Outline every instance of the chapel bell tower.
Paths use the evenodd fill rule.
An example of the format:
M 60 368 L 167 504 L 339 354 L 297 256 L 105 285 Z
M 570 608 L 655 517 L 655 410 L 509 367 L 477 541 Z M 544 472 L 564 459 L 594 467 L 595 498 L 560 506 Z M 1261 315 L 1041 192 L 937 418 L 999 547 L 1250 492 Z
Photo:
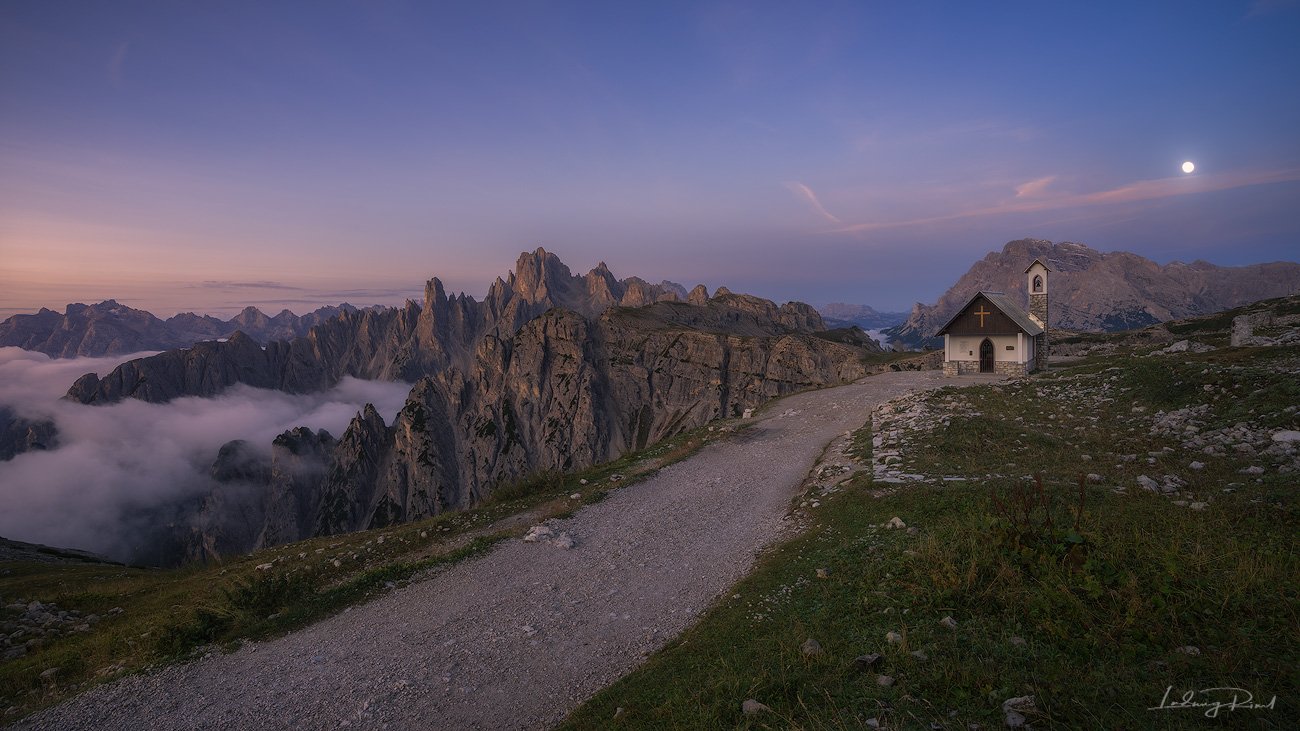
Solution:
M 1026 270 L 1028 299 L 1028 313 L 1033 320 L 1043 328 L 1043 334 L 1035 337 L 1035 367 L 1039 370 L 1046 370 L 1049 352 L 1049 314 L 1048 281 L 1050 270 L 1041 259 L 1036 259 Z

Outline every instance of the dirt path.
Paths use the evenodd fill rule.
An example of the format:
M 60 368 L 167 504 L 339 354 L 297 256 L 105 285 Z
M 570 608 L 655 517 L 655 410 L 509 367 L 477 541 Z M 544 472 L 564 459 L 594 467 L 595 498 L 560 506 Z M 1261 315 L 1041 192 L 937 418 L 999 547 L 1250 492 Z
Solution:
M 324 728 L 457 729 L 548 728 L 601 688 L 616 680 L 695 621 L 697 614 L 751 569 L 756 552 L 778 537 L 792 497 L 821 450 L 836 435 L 861 426 L 875 405 L 908 391 L 944 385 L 938 371 L 884 373 L 847 386 L 796 395 L 773 405 L 751 429 L 624 489 L 554 525 L 577 540 L 574 549 L 513 540 L 485 555 L 280 639 L 183 666 L 106 685 L 24 721 L 20 728 L 79 729 L 282 729 Z

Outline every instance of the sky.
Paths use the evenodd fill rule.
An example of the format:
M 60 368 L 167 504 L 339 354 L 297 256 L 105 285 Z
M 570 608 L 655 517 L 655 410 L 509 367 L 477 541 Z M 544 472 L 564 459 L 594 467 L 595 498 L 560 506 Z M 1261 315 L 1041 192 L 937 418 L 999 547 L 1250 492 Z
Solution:
M 166 316 L 185 309 L 229 316 L 245 305 L 302 312 L 325 303 L 398 304 L 433 276 L 476 297 L 524 251 L 543 246 L 580 272 L 604 260 L 617 275 L 730 288 L 781 300 L 863 303 L 891 311 L 934 300 L 976 260 L 1012 239 L 1033 237 L 1136 252 L 1160 262 L 1204 260 L 1223 265 L 1297 259 L 1300 215 L 1300 3 L 1281 0 L 1191 2 L 441 3 L 413 2 L 83 2 L 10 0 L 0 5 L 0 316 L 110 298 Z

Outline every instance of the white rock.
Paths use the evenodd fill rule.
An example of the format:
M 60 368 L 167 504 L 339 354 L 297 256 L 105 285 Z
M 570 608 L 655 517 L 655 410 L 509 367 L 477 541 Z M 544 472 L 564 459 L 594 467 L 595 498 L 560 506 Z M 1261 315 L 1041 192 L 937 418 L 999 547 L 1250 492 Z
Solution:
M 1207 503 L 1203 502 L 1193 502 L 1188 506 L 1193 510 L 1203 510 L 1207 507 Z
M 889 687 L 894 684 L 895 680 L 892 676 L 882 675 L 878 675 L 876 681 L 878 686 L 885 687 Z
M 570 495 L 570 499 L 575 500 L 581 499 L 582 496 L 581 493 L 573 493 Z
M 552 544 L 559 548 L 567 550 L 575 547 L 576 543 L 572 536 L 566 532 L 561 532 L 552 542 Z
M 806 656 L 817 656 L 822 654 L 823 650 L 819 642 L 812 638 L 808 638 L 801 646 L 801 652 Z
M 1187 646 L 1183 646 L 1176 649 L 1177 652 L 1191 656 L 1197 656 L 1201 655 L 1201 651 L 1198 647 L 1189 645 Z
M 1271 437 L 1272 441 L 1282 443 L 1291 443 L 1300 442 L 1300 431 L 1290 430 L 1284 430 L 1273 433 Z
M 1008 699 L 1002 704 L 1006 725 L 1010 728 L 1021 728 L 1025 726 L 1026 719 L 1024 714 L 1030 714 L 1036 711 L 1034 696 L 1024 696 Z
M 955 630 L 959 624 L 950 616 L 946 616 L 938 622 L 939 624 L 944 627 L 951 630 Z
M 1195 470 L 1201 470 L 1205 468 L 1205 464 L 1199 461 L 1194 461 L 1189 464 L 1190 469 Z
M 902 636 L 896 632 L 891 631 L 886 634 L 886 641 L 890 644 L 901 644 L 902 640 Z
M 746 699 L 742 704 L 742 713 L 745 715 L 756 715 L 760 713 L 772 711 L 768 706 L 753 699 Z
M 537 525 L 530 528 L 523 540 L 527 542 L 534 542 L 546 540 L 552 538 L 554 534 L 550 527 L 543 525 Z
M 888 521 L 885 526 L 888 529 L 903 529 L 907 527 L 906 525 L 899 517 L 895 516 Z
M 256 570 L 261 571 L 265 571 L 270 569 L 273 567 L 273 563 L 263 563 L 256 566 Z

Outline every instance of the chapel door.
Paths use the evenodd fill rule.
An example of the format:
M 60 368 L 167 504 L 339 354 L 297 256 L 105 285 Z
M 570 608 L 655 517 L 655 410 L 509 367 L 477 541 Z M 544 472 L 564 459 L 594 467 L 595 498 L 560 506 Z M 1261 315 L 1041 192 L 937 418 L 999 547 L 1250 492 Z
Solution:
M 980 373 L 990 373 L 994 372 L 994 347 L 992 341 L 986 338 L 982 342 L 980 346 Z

